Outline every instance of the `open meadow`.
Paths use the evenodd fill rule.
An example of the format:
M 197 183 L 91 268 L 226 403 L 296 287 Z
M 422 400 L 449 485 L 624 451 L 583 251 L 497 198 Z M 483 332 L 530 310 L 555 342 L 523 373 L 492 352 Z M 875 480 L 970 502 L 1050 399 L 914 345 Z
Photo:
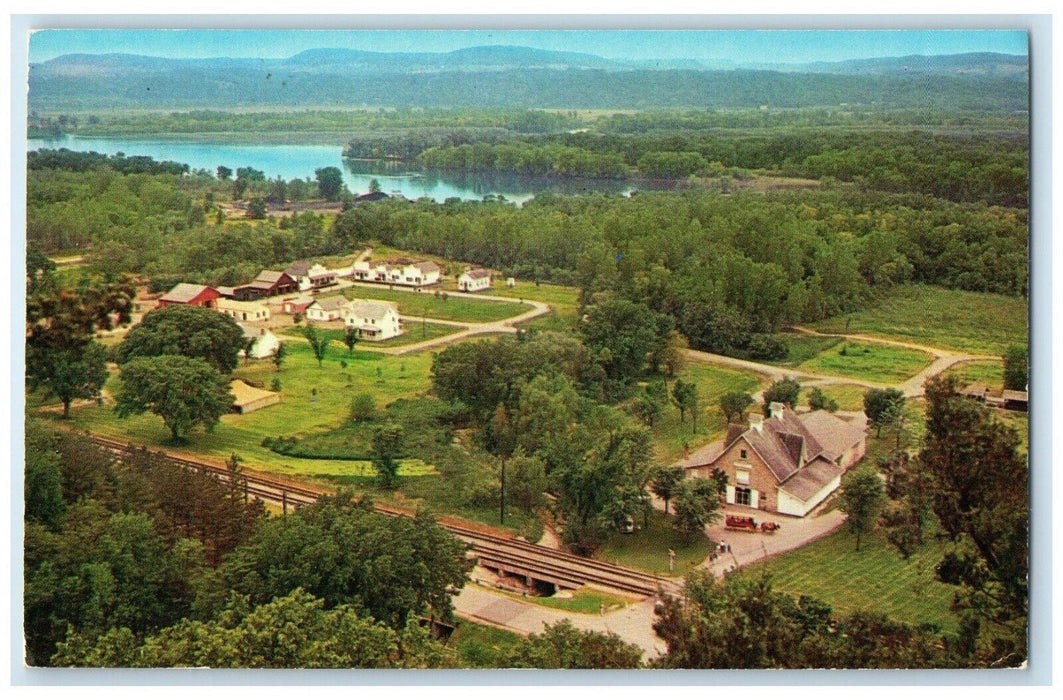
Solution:
M 831 347 L 799 365 L 797 369 L 813 374 L 844 376 L 884 385 L 898 384 L 912 377 L 931 362 L 932 356 L 921 351 L 898 347 L 877 344 L 845 342 Z
M 1026 298 L 947 289 L 935 286 L 905 285 L 884 292 L 880 300 L 867 309 L 809 324 L 820 332 L 863 334 L 927 345 L 936 348 L 981 354 L 1001 355 L 1010 344 L 1028 344 L 1028 302 Z
M 449 295 L 445 297 L 441 291 L 437 297 L 435 292 L 428 289 L 418 292 L 389 290 L 386 285 L 374 285 L 370 286 L 357 286 L 343 290 L 343 295 L 349 299 L 364 299 L 394 302 L 398 304 L 400 315 L 414 318 L 423 317 L 448 321 L 472 323 L 483 323 L 501 321 L 528 311 L 530 307 L 521 303 L 459 297 Z

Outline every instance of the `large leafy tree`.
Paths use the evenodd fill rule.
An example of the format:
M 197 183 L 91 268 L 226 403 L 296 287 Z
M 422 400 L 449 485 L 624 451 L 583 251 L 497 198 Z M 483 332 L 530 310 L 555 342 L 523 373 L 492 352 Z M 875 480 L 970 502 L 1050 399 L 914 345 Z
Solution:
M 126 627 L 140 633 L 177 621 L 190 611 L 192 583 L 203 563 L 202 547 L 194 540 L 164 541 L 148 514 L 136 512 L 109 513 L 98 501 L 89 500 L 68 508 L 56 533 L 36 525 L 26 524 L 26 585 L 24 598 L 28 661 L 35 665 L 47 665 L 55 644 L 70 626 L 84 633 L 99 634 L 113 627 Z
M 1013 666 L 1026 658 L 1026 625 L 1028 614 L 1029 470 L 1026 456 L 1019 451 L 1020 440 L 1014 429 L 996 420 L 987 408 L 957 393 L 956 378 L 944 375 L 926 383 L 927 431 L 924 446 L 910 469 L 914 472 L 907 498 L 928 498 L 934 514 L 953 545 L 937 567 L 938 578 L 959 588 L 954 606 L 961 614 L 967 651 L 989 664 Z M 982 631 L 989 640 L 983 646 L 976 643 Z
M 847 514 L 846 526 L 856 536 L 856 551 L 860 549 L 861 537 L 873 528 L 880 512 L 886 504 L 885 492 L 882 479 L 874 471 L 867 469 L 860 469 L 842 489 L 840 509 Z
M 705 526 L 720 518 L 720 502 L 719 497 L 726 483 L 721 479 L 686 478 L 678 485 L 675 495 L 675 509 L 676 527 L 688 538 L 704 531 Z
M 745 409 L 753 403 L 752 397 L 748 393 L 737 391 L 724 393 L 720 398 L 719 403 L 722 410 L 728 423 L 741 423 Z
M 1003 358 L 1004 368 L 1004 389 L 1026 391 L 1028 384 L 1028 370 L 1029 354 L 1027 346 L 1010 346 L 1006 351 Z
M 668 341 L 668 332 L 673 329 L 670 317 L 653 311 L 645 305 L 623 299 L 612 299 L 596 305 L 589 310 L 581 329 L 584 340 L 610 380 L 623 384 L 632 380 L 645 370 L 650 353 L 661 353 Z
M 405 441 L 405 432 L 401 424 L 394 422 L 389 422 L 374 429 L 371 444 L 371 457 L 373 465 L 377 472 L 378 481 L 383 488 L 390 489 L 395 487 L 398 477 L 399 459 L 403 453 Z
M 202 360 L 176 355 L 164 355 L 155 357 L 137 357 L 124 364 L 121 371 L 122 384 L 118 393 L 115 410 L 121 418 L 149 411 L 161 417 L 175 441 L 180 441 L 194 426 L 199 425 L 210 431 L 231 408 L 235 399 L 229 389 L 229 381 L 213 367 Z
M 177 355 L 202 360 L 226 375 L 237 367 L 239 353 L 244 347 L 243 331 L 233 319 L 226 315 L 207 308 L 183 305 L 173 305 L 151 311 L 143 317 L 142 321 L 130 330 L 117 352 L 120 363 L 125 363 L 134 358 L 168 355 Z
M 531 635 L 514 649 L 508 659 L 507 665 L 513 668 L 566 669 L 632 669 L 641 667 L 642 648 L 625 641 L 615 633 L 606 633 L 576 629 L 569 620 L 563 620 L 553 625 L 546 625 L 543 633 Z
M 30 345 L 27 354 L 27 385 L 30 390 L 44 389 L 50 394 L 58 397 L 63 406 L 63 418 L 69 417 L 72 402 L 77 399 L 89 399 L 98 397 L 109 376 L 106 349 L 95 341 L 88 341 L 79 347 L 73 343 L 71 347 L 47 349 Z
M 686 476 L 685 471 L 682 467 L 660 467 L 655 471 L 651 487 L 654 493 L 665 502 L 665 514 L 669 512 L 670 501 L 676 496 L 679 491 L 680 487 Z
M 784 379 L 775 382 L 764 391 L 763 398 L 764 409 L 767 411 L 771 403 L 776 402 L 784 404 L 792 408 L 797 405 L 800 392 L 800 384 L 796 380 L 790 379 Z
M 427 630 L 415 623 L 397 631 L 364 615 L 356 608 L 345 604 L 328 610 L 322 600 L 297 587 L 291 593 L 252 608 L 246 596 L 234 595 L 223 610 L 208 622 L 185 619 L 140 641 L 129 628 L 117 628 L 98 636 L 76 634 L 59 644 L 54 660 L 57 666 L 158 668 L 189 667 L 233 668 L 436 668 L 446 665 L 442 646 L 429 638 Z
M 404 628 L 407 621 L 421 615 L 448 618 L 452 615 L 451 591 L 464 586 L 468 565 L 465 558 L 466 546 L 442 528 L 426 513 L 419 513 L 415 518 L 391 517 L 374 512 L 368 503 L 357 503 L 344 494 L 302 508 L 282 519 L 273 519 L 263 524 L 249 543 L 235 550 L 219 568 L 217 576 L 205 586 L 197 608 L 204 613 L 222 608 L 231 590 L 250 597 L 252 604 L 260 605 L 300 587 L 323 600 L 328 608 L 347 604 L 396 629 Z
M 773 590 L 769 577 L 728 577 L 718 580 L 708 571 L 696 570 L 687 575 L 682 596 L 664 596 L 653 629 L 667 644 L 667 652 L 653 662 L 656 667 L 677 669 L 774 668 L 792 669 L 811 668 L 932 668 L 955 667 L 958 662 L 946 640 L 908 624 L 877 614 L 861 612 L 836 617 L 829 606 L 811 597 L 796 598 Z
M 319 193 L 321 197 L 330 201 L 338 199 L 344 187 L 342 173 L 339 168 L 332 166 L 315 169 L 315 176 L 317 181 Z
M 869 389 L 865 394 L 863 401 L 864 405 L 864 411 L 872 425 L 876 427 L 876 435 L 881 435 L 882 428 L 896 423 L 902 418 L 905 399 L 904 395 L 899 389 Z
M 92 398 L 98 396 L 107 378 L 106 351 L 92 339 L 95 330 L 112 328 L 115 322 L 129 322 L 134 289 L 128 278 L 109 284 L 85 287 L 77 292 L 57 289 L 50 277 L 47 258 L 43 261 L 29 261 L 27 265 L 43 269 L 30 272 L 31 292 L 27 300 L 26 373 L 27 386 L 32 390 L 43 389 L 59 398 L 64 408 L 64 417 L 68 416 L 71 403 L 78 398 Z

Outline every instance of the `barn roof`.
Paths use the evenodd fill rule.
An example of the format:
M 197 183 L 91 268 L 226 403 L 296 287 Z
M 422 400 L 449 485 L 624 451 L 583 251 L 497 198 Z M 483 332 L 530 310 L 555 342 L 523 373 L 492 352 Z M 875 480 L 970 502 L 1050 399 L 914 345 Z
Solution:
M 189 303 L 207 291 L 215 291 L 209 286 L 185 283 L 179 283 L 163 296 L 159 301 L 164 301 L 178 303 Z
M 292 263 L 284 272 L 289 275 L 295 277 L 307 277 L 310 269 L 313 265 L 312 261 L 300 260 Z

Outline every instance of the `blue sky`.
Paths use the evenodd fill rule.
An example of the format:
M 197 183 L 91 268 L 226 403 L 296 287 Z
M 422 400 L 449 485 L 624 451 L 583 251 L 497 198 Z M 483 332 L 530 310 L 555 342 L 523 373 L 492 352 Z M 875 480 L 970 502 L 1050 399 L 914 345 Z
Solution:
M 124 30 L 42 30 L 30 37 L 30 62 L 40 62 L 68 53 L 126 53 L 173 57 L 243 57 L 282 58 L 310 48 L 345 48 L 389 52 L 443 52 L 470 46 L 501 44 L 590 53 L 609 58 L 687 58 L 756 63 L 826 61 L 917 54 L 933 55 L 988 51 L 1026 56 L 1028 47 L 1025 31 L 969 30 L 729 30 L 707 31 L 678 30 L 660 31 L 630 30 L 393 30 L 389 31 L 279 30 Z

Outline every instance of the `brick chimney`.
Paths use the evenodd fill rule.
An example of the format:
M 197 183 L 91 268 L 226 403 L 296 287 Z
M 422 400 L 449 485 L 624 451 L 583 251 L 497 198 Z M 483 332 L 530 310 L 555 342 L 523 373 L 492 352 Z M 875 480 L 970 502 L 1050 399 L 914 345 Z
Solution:
M 762 430 L 764 417 L 761 413 L 750 413 L 749 416 L 749 424 L 750 428 L 756 430 L 759 434 Z

